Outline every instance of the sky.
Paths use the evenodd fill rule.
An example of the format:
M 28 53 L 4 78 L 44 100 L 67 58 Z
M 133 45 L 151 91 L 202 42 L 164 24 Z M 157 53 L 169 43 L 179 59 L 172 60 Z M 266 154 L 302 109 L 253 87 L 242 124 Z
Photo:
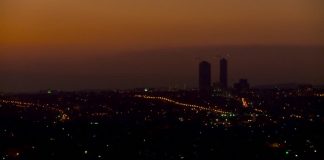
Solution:
M 127 88 L 151 86 L 152 87 L 167 87 L 171 85 L 197 87 L 197 65 L 199 60 L 206 59 L 213 62 L 213 82 L 218 80 L 217 56 L 227 56 L 230 63 L 230 84 L 241 78 L 248 78 L 253 85 L 296 82 L 303 83 L 323 84 L 324 76 L 322 71 L 324 58 L 324 3 L 319 0 L 184 0 L 78 0 L 0 0 L 0 91 L 27 91 L 51 88 L 67 90 L 82 89 L 92 89 Z

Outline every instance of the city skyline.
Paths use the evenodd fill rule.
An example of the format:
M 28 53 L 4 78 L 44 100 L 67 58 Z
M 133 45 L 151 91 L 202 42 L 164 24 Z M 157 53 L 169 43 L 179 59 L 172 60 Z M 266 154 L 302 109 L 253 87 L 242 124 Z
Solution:
M 215 62 L 219 56 L 226 57 L 231 65 L 228 71 L 228 83 L 230 87 L 240 78 L 248 79 L 252 86 L 268 84 L 295 83 L 307 83 L 317 85 L 324 85 L 324 75 L 322 71 L 324 67 L 323 3 L 317 0 L 246 1 L 232 0 L 212 0 L 190 1 L 184 2 L 180 0 L 166 1 L 156 1 L 140 0 L 136 2 L 129 0 L 94 1 L 62 1 L 24 0 L 20 1 L 2 0 L 0 4 L 0 92 L 13 92 L 36 91 L 50 88 L 62 90 L 101 89 L 127 89 L 141 87 L 163 87 L 186 86 L 190 88 L 198 88 L 197 71 L 196 64 L 201 60 Z M 219 79 L 218 73 L 213 72 L 212 79 Z M 211 70 L 218 70 L 215 65 Z
M 1 55 L 1 65 L 0 72 L 2 76 L 0 80 L 0 91 L 7 92 L 32 92 L 46 89 L 71 90 L 96 89 L 129 89 L 141 87 L 177 87 L 181 88 L 185 85 L 189 88 L 197 88 L 198 84 L 197 75 L 198 71 L 196 66 L 199 61 L 204 59 L 213 63 L 212 68 L 215 72 L 212 73 L 213 82 L 218 82 L 219 76 L 218 56 L 228 56 L 228 60 L 231 65 L 229 69 L 229 76 L 228 83 L 232 86 L 238 79 L 243 78 L 249 79 L 251 86 L 296 83 L 322 85 L 324 81 L 324 76 L 321 70 L 324 66 L 322 62 L 324 58 L 323 47 L 273 46 L 230 46 L 226 47 L 208 47 L 176 48 L 141 51 L 134 51 L 134 54 L 122 53 L 107 56 L 105 50 L 81 49 L 65 48 L 67 49 L 53 49 L 23 50 L 29 56 L 17 57 L 7 52 Z M 80 57 L 73 56 L 81 52 L 94 53 L 91 55 Z M 40 54 L 44 52 L 48 52 L 52 53 L 50 57 Z M 59 55 L 53 53 L 69 53 L 65 55 Z M 151 53 L 156 54 L 153 57 Z
M 106 0 L 0 0 L 0 159 L 23 159 L 42 160 L 83 159 L 88 160 L 103 159 L 178 160 L 196 159 L 201 160 L 236 160 L 240 159 L 259 160 L 283 159 L 288 160 L 324 160 L 324 9 L 324 0 Z

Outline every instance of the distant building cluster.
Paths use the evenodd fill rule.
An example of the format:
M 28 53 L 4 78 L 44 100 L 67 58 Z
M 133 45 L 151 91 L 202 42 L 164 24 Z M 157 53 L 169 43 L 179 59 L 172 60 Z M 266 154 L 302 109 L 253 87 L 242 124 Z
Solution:
M 219 61 L 220 67 L 219 82 L 214 83 L 213 87 L 211 84 L 211 65 L 209 62 L 205 61 L 200 62 L 199 65 L 199 90 L 201 94 L 209 94 L 212 90 L 214 88 L 225 90 L 227 90 L 229 88 L 228 83 L 228 61 L 224 58 L 223 58 Z M 247 79 L 240 79 L 239 82 L 235 83 L 234 85 L 234 89 L 238 91 L 244 91 L 248 90 L 250 86 Z

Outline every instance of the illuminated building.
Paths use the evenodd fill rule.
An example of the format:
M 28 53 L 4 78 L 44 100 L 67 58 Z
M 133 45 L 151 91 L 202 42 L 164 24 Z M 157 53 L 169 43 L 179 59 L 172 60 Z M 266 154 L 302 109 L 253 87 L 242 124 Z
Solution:
M 227 79 L 228 74 L 227 71 L 228 73 L 227 64 L 227 60 L 224 58 L 223 57 L 220 61 L 220 84 L 222 88 L 226 89 L 228 85 L 227 80 L 228 82 L 228 77 Z
M 210 91 L 211 87 L 211 64 L 206 61 L 202 61 L 199 65 L 199 89 L 201 93 L 208 93 Z

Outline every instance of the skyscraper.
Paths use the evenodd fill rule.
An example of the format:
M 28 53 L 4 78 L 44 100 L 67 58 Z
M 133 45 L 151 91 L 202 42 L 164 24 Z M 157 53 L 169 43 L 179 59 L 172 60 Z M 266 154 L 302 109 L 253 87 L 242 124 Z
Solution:
M 208 93 L 210 91 L 211 85 L 211 64 L 206 61 L 203 61 L 199 63 L 199 88 L 200 92 L 204 93 Z
M 220 84 L 222 88 L 226 89 L 228 85 L 228 81 L 227 83 L 228 80 L 227 75 L 228 77 L 227 60 L 224 58 L 223 57 L 220 61 Z

